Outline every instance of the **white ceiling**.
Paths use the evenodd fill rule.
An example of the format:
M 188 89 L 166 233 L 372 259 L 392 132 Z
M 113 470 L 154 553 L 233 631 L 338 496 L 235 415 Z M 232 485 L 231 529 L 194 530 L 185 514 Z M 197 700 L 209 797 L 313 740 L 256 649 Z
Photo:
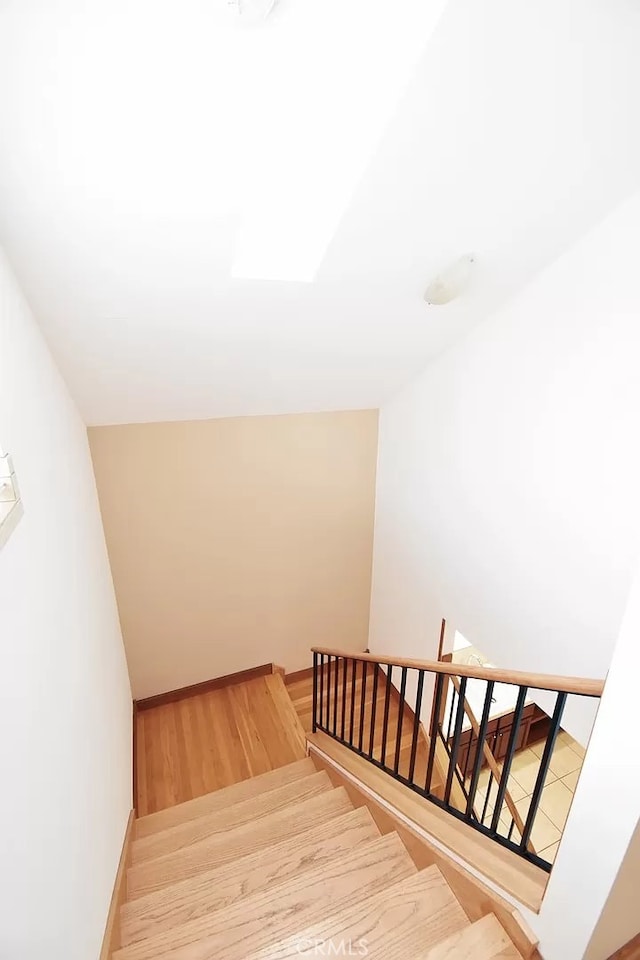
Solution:
M 521 288 L 542 267 L 640 184 L 640 11 L 634 0 L 301 0 L 281 0 L 263 28 L 242 28 L 225 0 L 0 0 L 0 236 L 87 422 L 105 423 L 377 406 L 437 353 Z M 471 251 L 477 256 L 471 290 L 447 307 L 428 307 L 421 298 L 428 280 L 452 258 Z

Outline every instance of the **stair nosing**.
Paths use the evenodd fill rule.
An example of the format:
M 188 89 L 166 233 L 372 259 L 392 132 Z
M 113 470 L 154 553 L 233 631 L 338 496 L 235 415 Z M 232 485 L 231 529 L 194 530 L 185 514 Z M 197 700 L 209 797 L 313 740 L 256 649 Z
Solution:
M 325 791 L 331 790 L 331 781 L 325 771 L 315 769 L 313 773 L 269 790 L 262 792 L 237 803 L 174 825 L 150 835 L 131 841 L 131 866 L 138 866 L 174 850 L 142 857 L 138 853 L 171 838 L 180 836 L 180 832 L 189 829 L 197 831 L 199 823 L 203 829 L 209 822 L 214 828 L 216 817 L 222 818 L 227 810 L 241 811 L 250 809 L 247 805 L 256 805 L 259 801 L 279 793 L 290 792 L 306 783 L 311 787 L 310 780 L 323 785 Z M 224 833 L 241 825 L 243 821 L 237 823 L 208 831 L 202 836 L 191 839 L 186 838 L 176 849 L 186 848 L 216 833 Z M 317 793 L 324 792 L 319 786 Z M 290 802 L 297 802 L 295 796 Z M 274 812 L 282 807 L 275 807 Z
M 141 922 L 143 918 L 135 915 L 143 908 L 151 914 L 148 919 L 149 923 L 153 922 L 153 910 L 168 913 L 189 893 L 197 901 L 202 895 L 206 895 L 206 884 L 230 882 L 229 876 L 220 876 L 229 868 L 237 867 L 240 871 L 243 867 L 248 871 L 259 868 L 262 862 L 272 858 L 276 862 L 288 847 L 304 847 L 313 843 L 322 848 L 324 830 L 325 836 L 332 824 L 345 831 L 352 829 L 371 830 L 366 842 L 382 836 L 368 808 L 361 806 L 336 815 L 292 837 L 284 839 L 253 853 L 249 853 L 228 863 L 169 885 L 142 897 L 126 902 L 120 909 L 121 936 L 127 928 Z M 259 888 L 250 892 L 247 897 L 262 890 L 272 889 L 320 865 L 314 860 L 308 867 L 270 881 L 269 887 Z M 230 903 L 210 910 L 203 910 L 202 914 L 216 912 L 246 898 L 240 895 Z M 321 862 L 326 863 L 343 855 L 337 852 Z M 126 946 L 148 937 L 137 937 L 121 946 Z M 231 879 L 237 883 L 239 875 Z M 341 834 L 335 834 L 333 839 L 338 839 Z
M 147 860 L 129 867 L 127 871 L 128 899 L 133 900 L 138 898 L 130 895 L 131 877 L 135 875 L 137 871 L 147 871 L 151 868 L 157 869 L 162 863 L 170 858 L 178 859 L 180 855 L 187 855 L 192 854 L 200 847 L 208 846 L 216 837 L 220 838 L 226 834 L 219 833 L 211 835 L 202 841 L 161 856 Z M 328 791 L 324 791 L 306 799 L 297 804 L 293 804 L 291 808 L 282 808 L 265 818 L 260 827 L 269 826 L 268 822 L 271 817 L 282 817 L 287 810 L 294 811 L 310 805 L 319 807 L 331 797 L 336 805 L 340 801 L 341 805 L 346 808 L 341 812 L 346 812 L 353 807 L 345 788 L 341 786 Z M 228 832 L 230 835 L 237 831 L 239 833 L 250 830 L 251 824 L 245 823 Z M 171 884 L 171 880 L 159 885 L 156 889 L 162 889 Z M 204 870 L 196 870 L 189 876 L 194 876 Z M 224 863 L 230 862 L 232 858 L 228 858 Z M 179 877 L 179 881 L 188 877 Z M 321 811 L 318 816 L 323 816 Z M 267 843 L 263 849 L 269 846 Z
M 189 809 L 193 809 L 207 798 L 232 797 L 230 805 L 234 803 L 233 793 L 240 793 L 250 784 L 255 785 L 257 781 L 267 778 L 277 779 L 284 771 L 302 767 L 309 768 L 310 757 L 305 757 L 257 775 L 200 795 L 176 804 L 161 809 L 136 819 L 136 830 L 145 830 L 155 822 L 152 818 L 160 818 L 165 815 L 181 812 L 188 813 Z M 162 827 L 145 832 L 140 836 L 136 835 L 136 839 L 143 839 L 176 825 L 172 823 L 169 827 Z M 186 822 L 206 814 L 198 814 L 197 817 L 186 816 L 176 822 L 178 823 Z M 295 777 L 291 780 L 286 780 L 285 784 L 300 779 L 310 774 L 304 774 L 300 777 Z M 214 812 L 218 809 L 224 809 L 225 803 L 219 807 L 207 812 Z M 255 795 L 268 791 L 259 791 Z
M 223 909 L 204 915 L 193 922 L 194 926 L 189 931 L 190 923 L 178 924 L 172 931 L 177 941 L 182 938 L 184 942 L 168 944 L 165 949 L 159 949 L 154 937 L 149 937 L 116 951 L 113 956 L 113 960 L 128 960 L 153 949 L 151 956 L 160 958 L 191 946 L 213 935 L 205 930 L 207 921 L 223 925 L 227 923 L 232 928 L 238 915 L 250 913 L 268 905 L 273 898 L 273 892 L 267 889 L 252 897 Z M 393 863 L 401 866 L 408 871 L 406 877 L 417 873 L 417 869 L 404 845 L 395 831 L 377 837 L 358 848 L 356 857 L 352 854 L 345 854 L 319 867 L 301 875 L 304 879 L 304 889 L 312 888 L 313 884 L 326 882 L 328 874 L 334 873 L 346 864 L 357 871 L 367 869 L 367 858 L 375 860 L 377 855 L 386 848 L 396 848 Z M 295 877 L 278 887 L 276 896 L 287 892 L 285 888 L 298 889 L 300 877 Z M 184 939 L 194 933 L 196 924 L 203 929 L 196 931 L 203 935 L 190 939 Z M 350 897 L 349 903 L 355 903 L 357 899 L 357 890 Z M 167 933 L 163 933 L 158 936 L 165 937 Z M 273 932 L 277 936 L 277 928 Z

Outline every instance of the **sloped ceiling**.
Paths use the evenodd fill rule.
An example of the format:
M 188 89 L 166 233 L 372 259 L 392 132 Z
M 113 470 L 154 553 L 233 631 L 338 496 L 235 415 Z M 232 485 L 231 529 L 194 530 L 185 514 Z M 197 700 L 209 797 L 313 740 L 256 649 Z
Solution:
M 0 242 L 4 245 L 87 422 L 91 424 L 378 406 L 437 353 L 524 286 L 540 269 L 638 186 L 640 179 L 640 12 L 633 0 L 482 0 L 281 0 L 263 27 L 245 27 L 225 0 L 110 0 L 0 0 Z M 427 283 L 448 261 L 468 251 L 477 257 L 469 292 L 447 307 L 428 307 L 421 298 Z

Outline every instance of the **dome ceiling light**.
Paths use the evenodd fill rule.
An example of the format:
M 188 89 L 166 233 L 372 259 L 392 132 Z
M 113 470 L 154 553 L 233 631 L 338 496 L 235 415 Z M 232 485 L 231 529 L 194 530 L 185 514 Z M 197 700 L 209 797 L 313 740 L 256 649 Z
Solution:
M 252 24 L 262 22 L 266 20 L 273 10 L 276 4 L 277 0 L 229 0 L 231 6 L 235 8 L 243 23 Z
M 450 264 L 429 283 L 424 294 L 424 300 L 430 305 L 443 305 L 453 300 L 466 290 L 470 282 L 472 271 L 472 265 L 475 261 L 474 255 L 468 254 L 459 258 Z

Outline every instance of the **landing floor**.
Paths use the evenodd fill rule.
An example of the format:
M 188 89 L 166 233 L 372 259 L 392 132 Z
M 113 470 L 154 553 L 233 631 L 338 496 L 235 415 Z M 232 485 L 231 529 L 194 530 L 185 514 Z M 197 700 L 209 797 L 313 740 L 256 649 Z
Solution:
M 137 815 L 143 816 L 285 765 L 306 756 L 304 734 L 281 676 L 274 674 L 138 712 L 136 722 L 137 751 Z

